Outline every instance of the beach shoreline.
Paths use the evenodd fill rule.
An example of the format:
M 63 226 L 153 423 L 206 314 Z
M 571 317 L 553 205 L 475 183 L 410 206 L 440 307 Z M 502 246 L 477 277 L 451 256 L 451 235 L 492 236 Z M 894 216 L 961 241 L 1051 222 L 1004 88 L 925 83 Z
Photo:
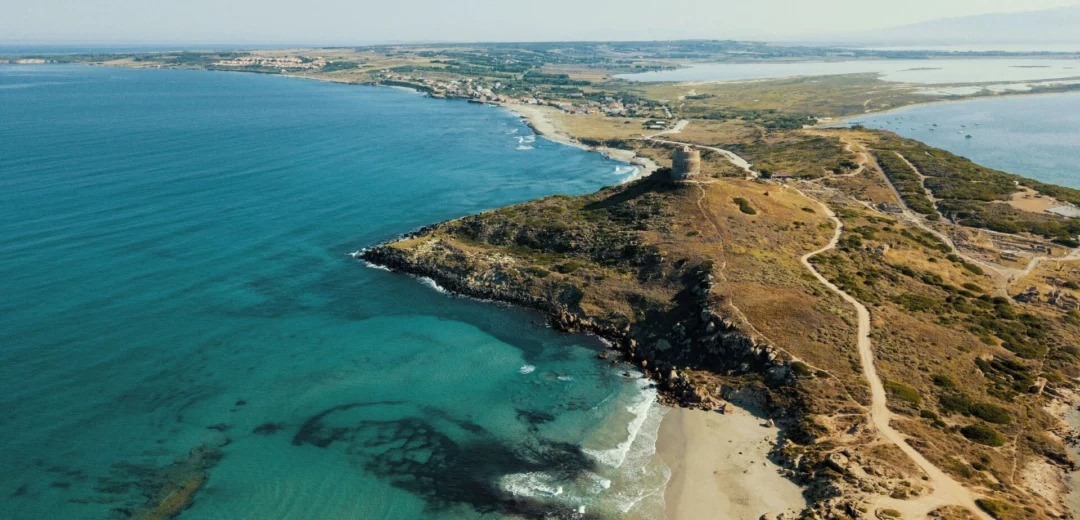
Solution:
M 808 505 L 800 487 L 785 477 L 782 468 L 769 459 L 769 454 L 777 443 L 779 430 L 766 419 L 755 415 L 746 409 L 729 404 L 726 413 L 680 408 L 671 408 L 664 417 L 657 435 L 656 452 L 671 471 L 664 498 L 666 520 L 717 519 L 756 519 L 768 514 L 775 516 L 784 513 L 801 511 Z
M 1063 467 L 1044 462 L 1038 465 L 1032 464 L 1025 468 L 1025 480 L 1033 490 L 1040 489 L 1044 491 L 1043 496 L 1061 507 L 1069 513 L 1076 515 L 1080 514 L 1080 469 L 1072 472 Z M 1059 426 L 1046 433 L 1062 442 L 1071 456 L 1080 461 L 1080 398 L 1080 392 L 1059 392 L 1063 394 L 1052 399 L 1043 410 L 1059 420 Z
M 640 156 L 631 150 L 605 147 L 592 147 L 582 144 L 572 135 L 564 129 L 552 117 L 557 109 L 539 105 L 531 105 L 515 103 L 500 103 L 496 105 L 503 108 L 521 117 L 530 128 L 539 136 L 555 142 L 579 148 L 586 151 L 600 153 L 611 159 L 629 164 L 636 168 L 636 172 L 622 181 L 623 183 L 632 181 L 649 175 L 660 168 L 659 164 L 649 158 Z

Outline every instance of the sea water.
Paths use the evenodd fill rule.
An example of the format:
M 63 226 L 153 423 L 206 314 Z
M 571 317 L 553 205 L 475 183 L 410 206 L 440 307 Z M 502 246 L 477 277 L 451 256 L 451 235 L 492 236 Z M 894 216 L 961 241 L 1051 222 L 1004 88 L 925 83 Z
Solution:
M 500 108 L 425 98 L 411 92 L 251 74 L 58 66 L 0 66 L 0 432 L 0 501 L 3 518 L 115 518 L 137 510 L 193 449 L 208 448 L 207 481 L 183 519 L 352 518 L 497 518 L 523 514 L 656 517 L 668 472 L 651 454 L 660 414 L 646 381 L 628 368 L 597 360 L 600 340 L 552 332 L 538 315 L 505 306 L 453 297 L 413 278 L 367 267 L 348 254 L 433 222 L 557 193 L 581 195 L 631 174 L 620 162 L 533 137 L 522 121 Z
M 856 117 L 848 121 L 873 128 L 889 130 L 965 157 L 983 165 L 1046 182 L 1080 189 L 1080 93 L 1020 95 L 916 106 L 889 112 Z

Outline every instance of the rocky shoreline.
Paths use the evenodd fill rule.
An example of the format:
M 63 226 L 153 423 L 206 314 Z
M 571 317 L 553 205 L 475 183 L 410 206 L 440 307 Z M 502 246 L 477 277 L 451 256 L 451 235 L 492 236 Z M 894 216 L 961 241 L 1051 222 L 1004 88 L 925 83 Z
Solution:
M 616 353 L 602 351 L 597 356 L 604 360 L 620 357 L 638 367 L 657 387 L 660 402 L 669 406 L 726 413 L 735 410 L 730 402 L 750 402 L 766 416 L 768 424 L 780 428 L 780 435 L 769 456 L 782 468 L 782 474 L 802 487 L 811 508 L 803 512 L 803 517 L 850 518 L 852 513 L 858 515 L 857 501 L 844 483 L 847 465 L 860 463 L 858 457 L 818 454 L 812 449 L 789 449 L 793 446 L 812 447 L 819 441 L 806 420 L 808 411 L 798 384 L 796 363 L 774 346 L 759 343 L 734 323 L 713 310 L 709 304 L 712 276 L 703 270 L 698 271 L 695 285 L 688 288 L 696 296 L 697 312 L 689 318 L 680 321 L 659 339 L 644 341 L 644 330 L 640 324 L 618 325 L 575 314 L 557 301 L 534 296 L 522 287 L 486 282 L 470 271 L 448 268 L 423 256 L 413 256 L 401 249 L 385 244 L 366 249 L 359 257 L 371 264 L 394 272 L 429 278 L 451 294 L 514 305 L 539 312 L 560 332 L 592 334 L 604 339 Z M 723 363 L 722 373 L 730 374 L 736 383 L 716 385 L 714 381 L 703 381 L 689 377 L 668 359 L 670 354 L 689 347 Z M 428 236 L 438 226 L 428 226 L 406 236 L 403 240 Z
M 710 308 L 708 296 L 712 286 L 711 275 L 702 271 L 691 291 L 698 297 L 699 310 L 695 317 L 678 322 L 669 333 L 651 345 L 642 344 L 638 325 L 618 326 L 575 314 L 557 302 L 534 296 L 521 288 L 513 289 L 480 281 L 472 272 L 449 269 L 424 257 L 412 257 L 401 249 L 385 244 L 365 250 L 360 257 L 369 263 L 394 272 L 429 278 L 451 294 L 514 305 L 542 313 L 554 328 L 563 332 L 592 334 L 604 339 L 624 359 L 635 365 L 656 384 L 660 402 L 669 406 L 726 413 L 735 410 L 731 403 L 751 404 L 765 415 L 767 424 L 780 428 L 780 434 L 768 457 L 782 468 L 781 473 L 801 487 L 810 506 L 798 516 L 805 518 L 862 518 L 857 497 L 862 489 L 879 489 L 886 494 L 893 492 L 890 479 L 879 480 L 873 475 L 886 476 L 884 468 L 873 472 L 855 472 L 851 468 L 871 465 L 854 452 L 819 453 L 812 448 L 820 441 L 805 420 L 808 413 L 797 384 L 797 369 L 787 355 L 772 346 L 760 344 L 733 323 Z M 693 380 L 666 359 L 665 354 L 693 346 L 716 359 L 723 359 L 730 374 L 759 375 L 765 384 L 756 386 L 748 380 L 741 386 L 723 384 L 712 389 L 704 382 Z M 428 226 L 408 235 L 404 240 L 426 236 L 437 226 Z M 603 350 L 598 357 L 609 360 L 614 355 Z M 847 481 L 860 473 L 853 488 Z
M 709 308 L 707 296 L 712 286 L 712 275 L 703 272 L 698 284 L 692 289 L 699 297 L 700 309 L 695 319 L 677 324 L 668 337 L 660 339 L 651 347 L 643 347 L 636 338 L 630 325 L 620 327 L 575 314 L 556 302 L 533 296 L 526 291 L 478 283 L 467 274 L 450 272 L 433 262 L 409 258 L 404 252 L 391 246 L 381 245 L 364 251 L 361 255 L 363 260 L 396 272 L 429 278 L 453 294 L 516 305 L 542 313 L 556 330 L 568 333 L 587 333 L 603 338 L 627 360 L 639 367 L 643 373 L 657 384 L 663 402 L 669 405 L 710 410 L 722 409 L 724 397 L 735 389 L 727 388 L 718 393 L 709 391 L 702 385 L 695 385 L 672 364 L 664 359 L 663 353 L 675 346 L 687 347 L 691 345 L 704 346 L 706 351 L 737 364 L 740 372 L 756 371 L 764 375 L 767 382 L 778 384 L 793 383 L 790 361 L 777 349 L 769 345 L 762 345 L 742 332 L 739 327 Z M 425 233 L 426 227 L 412 235 Z

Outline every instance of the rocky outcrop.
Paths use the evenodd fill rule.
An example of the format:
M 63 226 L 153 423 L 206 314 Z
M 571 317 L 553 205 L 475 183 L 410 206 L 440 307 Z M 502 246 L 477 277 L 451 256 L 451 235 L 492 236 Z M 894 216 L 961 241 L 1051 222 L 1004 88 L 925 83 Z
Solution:
M 555 293 L 557 297 L 536 295 L 537 284 L 519 271 L 500 268 L 491 264 L 480 266 L 461 257 L 460 253 L 445 245 L 430 246 L 445 248 L 438 254 L 423 254 L 389 245 L 381 245 L 363 252 L 362 259 L 398 272 L 429 278 L 447 290 L 464 296 L 513 304 L 538 311 L 546 315 L 553 327 L 560 331 L 590 333 L 604 338 L 628 360 L 638 365 L 662 389 L 662 399 L 669 404 L 715 410 L 723 405 L 722 388 L 694 382 L 676 367 L 706 365 L 712 370 L 735 374 L 760 374 L 768 385 L 790 385 L 795 378 L 788 358 L 772 345 L 759 344 L 734 323 L 711 308 L 712 275 L 704 268 L 698 270 L 688 290 L 694 297 L 694 310 L 688 318 L 678 321 L 667 331 L 657 331 L 651 323 L 629 322 L 618 323 L 585 315 L 574 307 L 576 287 L 568 286 Z M 455 266 L 439 259 L 457 255 Z M 428 230 L 421 230 L 408 238 L 423 237 Z

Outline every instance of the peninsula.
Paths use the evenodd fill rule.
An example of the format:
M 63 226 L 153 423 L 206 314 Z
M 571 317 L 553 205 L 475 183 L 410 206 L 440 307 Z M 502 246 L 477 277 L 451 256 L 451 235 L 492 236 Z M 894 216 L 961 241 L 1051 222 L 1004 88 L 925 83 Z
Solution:
M 279 74 L 336 82 L 407 87 L 437 98 L 457 98 L 514 109 L 544 136 L 640 164 L 641 178 L 580 197 L 554 196 L 431 225 L 362 252 L 364 260 L 396 271 L 426 277 L 455 293 L 527 307 L 541 312 L 560 330 L 599 335 L 613 346 L 598 362 L 634 365 L 654 381 L 665 404 L 715 413 L 750 407 L 781 433 L 768 452 L 785 477 L 802 487 L 807 506 L 791 513 L 808 518 L 1070 518 L 1064 475 L 1076 466 L 1064 445 L 1074 435 L 1058 417 L 1063 408 L 1076 405 L 1080 327 L 1080 221 L 1068 216 L 1080 203 L 1080 192 L 981 166 L 961 157 L 885 131 L 833 126 L 843 119 L 925 102 L 1077 90 L 1080 78 L 1028 81 L 1022 91 L 986 84 L 934 86 L 889 82 L 872 73 L 730 82 L 636 83 L 614 77 L 626 73 L 671 69 L 702 61 L 793 62 L 816 60 L 1020 58 L 1007 54 L 848 50 L 733 42 L 699 41 L 416 46 L 18 58 L 129 67 L 197 68 Z M 962 85 L 963 95 L 942 91 Z

